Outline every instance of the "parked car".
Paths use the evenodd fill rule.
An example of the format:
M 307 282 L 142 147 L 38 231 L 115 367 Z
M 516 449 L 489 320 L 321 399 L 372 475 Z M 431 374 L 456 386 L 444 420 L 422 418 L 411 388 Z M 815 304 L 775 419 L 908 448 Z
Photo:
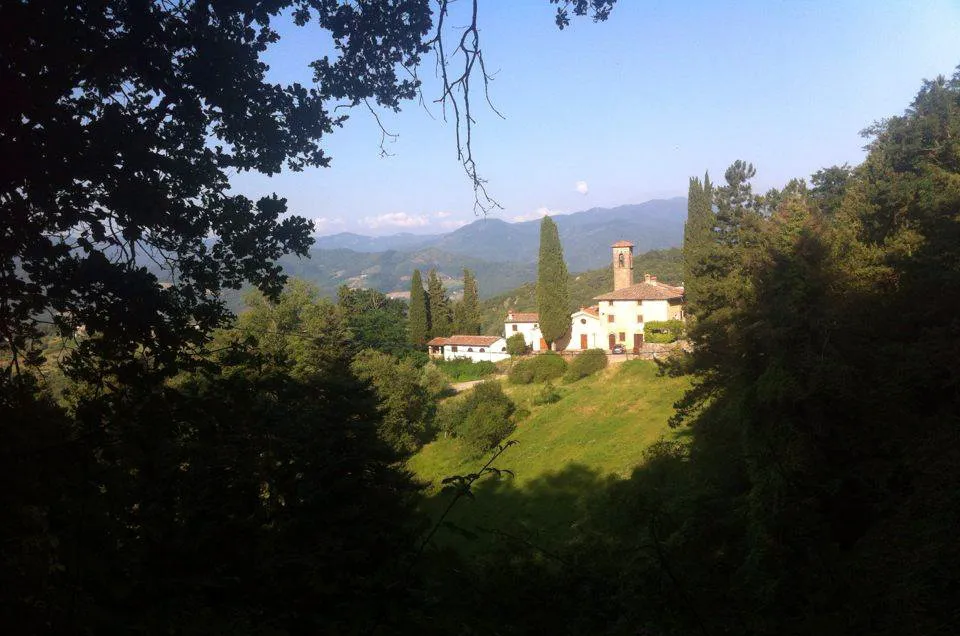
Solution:
M 625 352 L 625 347 L 621 344 L 615 344 L 611 350 L 613 354 L 624 354 Z

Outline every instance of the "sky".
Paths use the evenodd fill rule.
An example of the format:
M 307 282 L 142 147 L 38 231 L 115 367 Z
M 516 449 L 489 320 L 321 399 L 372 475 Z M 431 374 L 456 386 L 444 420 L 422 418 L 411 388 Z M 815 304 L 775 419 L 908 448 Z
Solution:
M 864 0 L 720 1 L 620 0 L 606 23 L 580 19 L 561 32 L 553 22 L 555 7 L 546 0 L 481 0 L 479 18 L 481 42 L 488 69 L 496 73 L 489 92 L 502 120 L 479 99 L 475 101 L 474 156 L 491 195 L 503 206 L 488 216 L 514 221 L 686 195 L 689 177 L 709 171 L 715 183 L 735 159 L 746 159 L 758 168 L 753 188 L 760 192 L 834 164 L 857 164 L 864 158 L 862 130 L 875 121 L 904 112 L 924 79 L 952 75 L 960 61 L 960 0 Z M 245 174 L 232 176 L 233 190 L 255 198 L 274 192 L 287 198 L 290 212 L 313 219 L 318 235 L 348 231 L 367 235 L 443 233 L 476 220 L 473 189 L 457 159 L 454 127 L 432 101 L 440 94 L 431 57 L 422 69 L 426 107 L 408 101 L 400 113 L 379 111 L 384 126 L 397 136 L 381 158 L 379 127 L 370 112 L 358 110 L 321 145 L 332 158 L 330 167 L 266 176 Z M 305 64 L 329 51 L 329 41 L 320 30 L 282 27 L 282 40 L 267 56 L 271 81 L 310 83 L 311 73 Z

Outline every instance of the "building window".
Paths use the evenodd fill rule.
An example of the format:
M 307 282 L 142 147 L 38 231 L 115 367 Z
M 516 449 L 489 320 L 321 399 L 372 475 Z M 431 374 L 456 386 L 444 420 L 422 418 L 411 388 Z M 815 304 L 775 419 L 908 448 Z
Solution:
M 586 319 L 581 318 L 580 322 L 582 323 L 580 324 L 586 324 Z
M 609 314 L 607 317 L 608 319 L 608 323 L 612 323 L 615 322 L 615 318 L 613 314 Z
M 452 345 L 451 347 L 451 351 L 455 353 L 456 352 L 458 351 L 458 347 L 456 345 Z
M 618 261 L 619 265 L 620 268 L 624 267 L 625 260 L 624 255 L 623 253 L 620 253 L 618 257 Z
M 517 332 L 518 330 L 518 325 L 514 324 L 512 326 L 512 330 L 513 332 Z
M 501 348 L 501 352 L 506 352 L 506 350 L 507 350 L 505 346 Z
M 619 332 L 619 341 L 621 342 L 625 342 L 625 332 Z
M 641 315 L 637 315 L 637 321 L 638 323 L 642 323 L 643 321 L 643 316 Z
M 473 352 L 473 348 L 471 347 L 470 347 L 466 350 L 469 352 Z
M 481 353 L 485 352 L 485 349 L 484 348 L 480 348 L 479 351 Z

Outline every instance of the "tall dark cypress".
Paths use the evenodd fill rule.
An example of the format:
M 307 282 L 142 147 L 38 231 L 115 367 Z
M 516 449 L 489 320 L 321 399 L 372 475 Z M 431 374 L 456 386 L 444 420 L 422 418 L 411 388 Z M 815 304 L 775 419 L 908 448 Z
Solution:
M 436 268 L 430 270 L 428 277 L 427 288 L 430 323 L 430 333 L 431 337 L 444 336 L 452 335 L 452 317 L 450 303 Z
M 688 198 L 688 215 L 684 230 L 684 283 L 689 312 L 696 315 L 702 297 L 703 275 L 702 266 L 705 256 L 711 248 L 715 218 L 712 208 L 712 186 L 707 172 L 702 183 L 696 176 L 690 179 Z
M 423 286 L 420 270 L 414 270 L 411 281 L 410 298 L 410 303 L 408 315 L 408 327 L 409 341 L 416 346 L 423 346 L 427 341 L 430 331 L 427 299 Z
M 568 272 L 563 257 L 563 253 L 556 224 L 546 215 L 541 222 L 537 285 L 536 290 L 540 329 L 544 339 L 552 349 L 554 342 L 565 336 L 570 328 L 568 281 Z
M 458 333 L 473 335 L 480 335 L 481 324 L 477 282 L 473 273 L 469 269 L 464 269 L 464 285 L 463 298 L 460 305 L 461 311 L 459 329 Z

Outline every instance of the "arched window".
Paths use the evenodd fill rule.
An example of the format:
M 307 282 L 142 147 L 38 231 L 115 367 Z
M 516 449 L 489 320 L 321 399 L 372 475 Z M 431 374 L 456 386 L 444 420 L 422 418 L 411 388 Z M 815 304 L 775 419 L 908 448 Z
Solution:
M 623 253 L 620 253 L 618 257 L 619 267 L 624 267 L 625 263 L 625 257 Z
M 467 351 L 469 352 L 473 352 L 473 348 L 471 347 L 469 347 Z
M 580 320 L 581 324 L 586 324 L 586 319 L 582 318 Z
M 485 352 L 485 349 L 484 348 L 480 348 L 479 351 L 481 353 Z

